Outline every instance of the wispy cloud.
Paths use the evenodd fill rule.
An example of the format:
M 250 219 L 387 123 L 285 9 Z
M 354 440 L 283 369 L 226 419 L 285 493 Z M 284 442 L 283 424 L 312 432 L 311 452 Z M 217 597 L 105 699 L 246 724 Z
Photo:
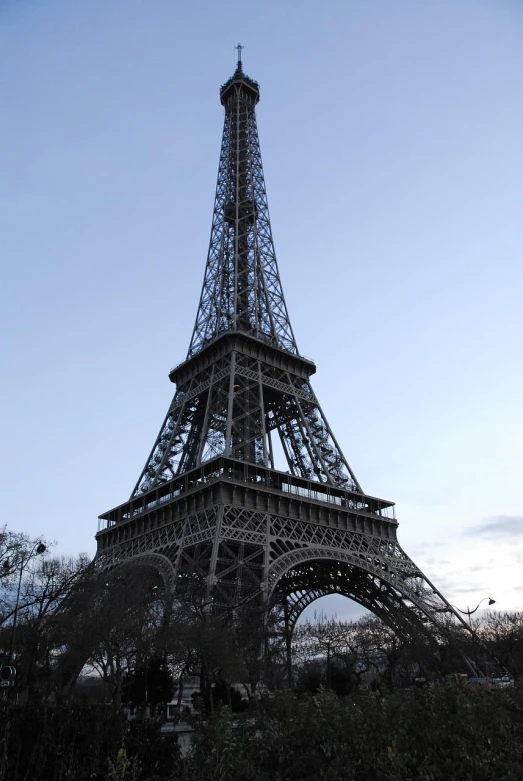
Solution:
M 446 596 L 454 594 L 457 595 L 480 591 L 484 588 L 484 584 L 476 579 L 475 580 L 473 571 L 466 570 L 458 573 L 454 571 L 447 573 L 442 573 L 431 579 L 435 586 Z
M 441 558 L 429 557 L 424 560 L 424 566 L 439 567 L 445 567 L 451 564 L 450 560 L 447 558 Z
M 465 585 L 461 586 L 454 586 L 452 590 L 453 594 L 469 594 L 472 592 L 478 592 L 483 591 L 488 589 L 488 585 L 484 583 L 476 581 L 468 581 Z
M 499 536 L 508 537 L 518 537 L 523 536 L 523 515 L 516 516 L 502 515 L 498 515 L 486 519 L 480 523 L 468 528 L 465 533 L 468 535 L 481 535 L 487 537 Z
M 440 548 L 444 547 L 448 543 L 445 541 L 435 540 L 425 543 L 419 543 L 409 547 L 408 550 L 409 554 L 415 558 L 418 556 L 431 552 L 436 548 Z

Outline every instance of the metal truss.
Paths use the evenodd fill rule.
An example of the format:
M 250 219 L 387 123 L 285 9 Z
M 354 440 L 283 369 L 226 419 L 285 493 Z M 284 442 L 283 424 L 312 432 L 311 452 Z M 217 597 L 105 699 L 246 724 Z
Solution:
M 308 381 L 314 365 L 309 361 L 304 377 L 284 370 L 266 356 L 267 344 L 297 356 L 298 351 L 290 323 L 280 281 L 272 237 L 256 121 L 255 106 L 259 99 L 258 85 L 244 75 L 240 62 L 234 76 L 221 88 L 221 100 L 226 110 L 209 251 L 196 322 L 187 357 L 188 362 L 225 333 L 242 332 L 262 342 L 264 361 L 235 349 L 178 384 L 177 391 L 148 460 L 132 494 L 137 496 L 221 454 L 274 468 L 274 453 L 271 432 L 277 431 L 291 474 L 356 490 L 361 489 L 338 445 Z
M 272 236 L 255 112 L 255 106 L 259 99 L 258 85 L 243 74 L 240 62 L 236 73 L 221 89 L 221 100 L 225 110 L 225 117 L 209 249 L 203 285 L 197 317 L 187 357 L 192 357 L 221 333 L 232 330 L 243 330 L 286 350 L 297 353 L 297 347 L 289 319 L 279 276 Z
M 146 465 L 133 492 L 133 497 L 143 493 L 220 455 L 276 469 L 273 444 L 274 433 L 279 436 L 289 472 L 294 475 L 360 492 L 361 488 L 338 445 L 309 382 L 287 371 L 238 351 L 232 351 L 179 386 Z
M 262 596 L 268 609 L 285 603 L 288 622 L 291 631 L 303 609 L 314 600 L 327 594 L 340 593 L 354 600 L 377 615 L 402 636 L 444 640 L 454 632 L 456 626 L 467 627 L 458 614 L 401 548 L 387 529 L 387 537 L 349 531 L 327 525 L 311 523 L 240 506 L 216 505 L 182 519 L 112 546 L 97 559 L 105 567 L 132 562 L 152 563 L 151 556 L 162 556 L 161 571 L 168 584 L 194 582 L 205 583 L 216 609 L 233 610 Z M 166 575 L 164 563 L 171 562 L 171 571 Z

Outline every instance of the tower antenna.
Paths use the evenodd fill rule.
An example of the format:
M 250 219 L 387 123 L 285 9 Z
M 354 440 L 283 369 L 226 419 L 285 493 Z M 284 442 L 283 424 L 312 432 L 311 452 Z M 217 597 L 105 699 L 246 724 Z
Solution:
M 242 71 L 242 59 L 241 52 L 243 48 L 246 48 L 244 46 L 239 43 L 238 43 L 235 48 L 237 49 L 238 53 L 238 69 Z

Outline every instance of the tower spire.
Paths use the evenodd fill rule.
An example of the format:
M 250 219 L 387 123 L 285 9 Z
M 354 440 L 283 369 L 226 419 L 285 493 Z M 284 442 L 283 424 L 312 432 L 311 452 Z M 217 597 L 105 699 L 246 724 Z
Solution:
M 241 53 L 242 51 L 245 47 L 239 43 L 238 43 L 235 48 L 236 48 L 238 52 L 237 69 L 240 73 L 243 69 L 242 64 L 242 57 Z
M 219 335 L 229 331 L 242 331 L 295 354 L 298 350 L 290 322 L 280 280 L 273 242 L 255 111 L 260 96 L 258 83 L 247 76 L 241 68 L 241 44 L 238 44 L 238 69 L 220 89 L 220 99 L 225 111 L 223 134 L 208 256 L 198 313 L 188 353 L 189 359 Z

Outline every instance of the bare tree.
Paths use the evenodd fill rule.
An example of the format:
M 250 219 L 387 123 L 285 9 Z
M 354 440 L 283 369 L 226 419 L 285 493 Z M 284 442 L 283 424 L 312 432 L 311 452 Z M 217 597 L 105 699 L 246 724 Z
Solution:
M 523 611 L 503 612 L 494 611 L 488 613 L 483 621 L 479 622 L 476 630 L 480 638 L 487 646 L 497 659 L 502 667 L 507 669 L 516 677 L 523 672 Z M 490 659 L 486 665 L 493 664 Z
M 110 687 L 115 708 L 121 706 L 124 685 L 132 683 L 134 671 L 142 666 L 146 669 L 151 660 L 157 660 L 162 652 L 162 642 L 159 638 L 164 634 L 169 612 L 169 601 L 165 595 L 160 577 L 154 570 L 142 567 L 131 570 L 123 569 L 110 573 L 100 573 L 97 579 L 93 602 L 85 621 L 84 635 L 88 645 L 86 649 L 85 659 Z
M 54 669 L 65 640 L 65 607 L 90 565 L 86 556 L 73 557 L 30 557 L 28 564 L 19 572 L 16 594 L 10 593 L 11 603 L 5 593 L 6 616 L 0 641 L 5 655 L 9 646 L 9 657 L 17 669 L 17 685 L 31 696 L 37 691 L 46 692 L 51 684 Z
M 4 526 L 0 533 L 0 626 L 12 621 L 20 601 L 23 582 L 31 573 L 35 563 L 44 552 L 49 552 L 50 544 L 41 538 L 34 539 L 24 533 L 14 532 Z

